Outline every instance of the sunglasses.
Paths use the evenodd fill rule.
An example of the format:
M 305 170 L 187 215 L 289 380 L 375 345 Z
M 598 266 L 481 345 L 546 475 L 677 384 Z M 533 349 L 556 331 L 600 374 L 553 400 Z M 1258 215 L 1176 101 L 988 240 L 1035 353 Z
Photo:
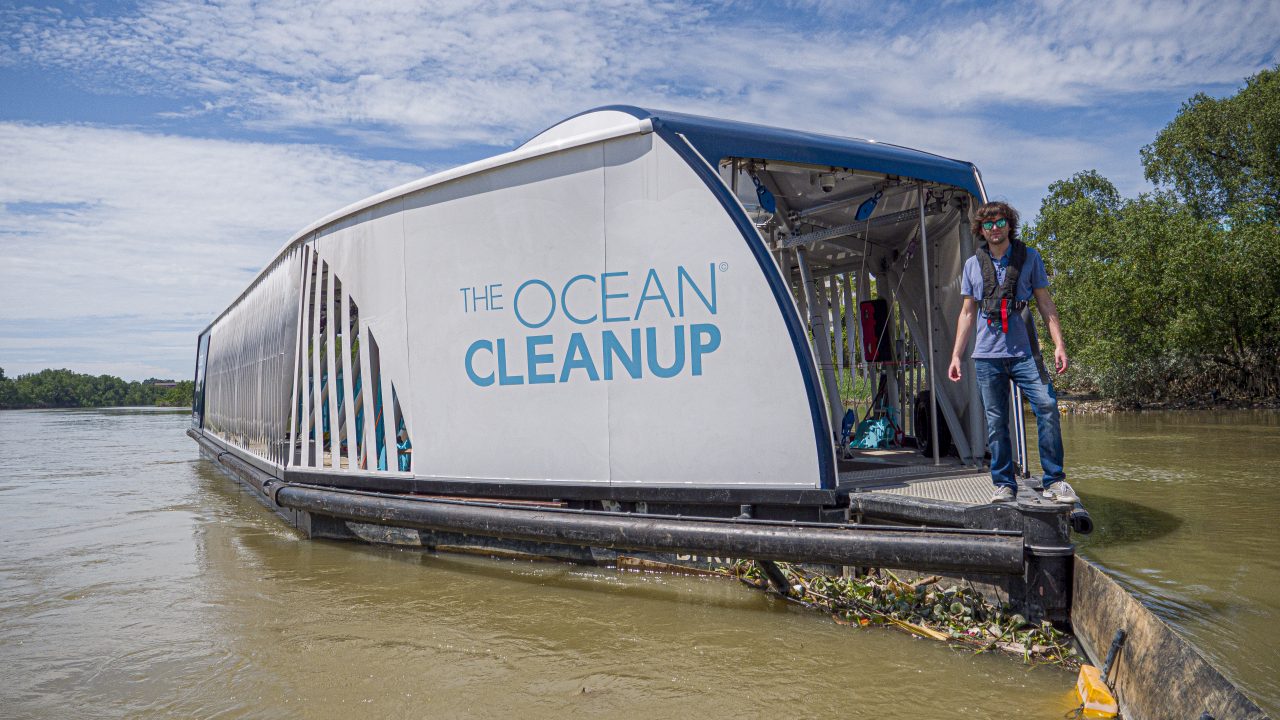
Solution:
M 1003 218 L 995 221 L 985 221 L 981 224 L 982 230 L 991 230 L 994 228 L 1004 228 L 1008 225 L 1007 219 Z

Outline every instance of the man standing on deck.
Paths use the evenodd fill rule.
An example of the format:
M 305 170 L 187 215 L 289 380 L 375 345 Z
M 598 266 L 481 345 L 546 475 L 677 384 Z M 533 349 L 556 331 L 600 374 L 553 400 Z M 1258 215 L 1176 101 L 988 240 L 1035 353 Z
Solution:
M 1034 347 L 1020 313 L 1033 294 L 1055 346 L 1054 358 L 1056 371 L 1062 374 L 1068 366 L 1057 310 L 1048 290 L 1049 282 L 1041 255 L 1018 240 L 1018 213 L 1005 202 L 988 202 L 979 207 L 972 221 L 972 233 L 986 242 L 964 265 L 961 289 L 963 299 L 948 376 L 953 381 L 960 381 L 963 355 L 976 325 L 977 336 L 974 353 L 976 379 L 984 404 L 994 490 L 991 503 L 1016 501 L 1017 491 L 1009 426 L 1010 402 L 1010 381 L 1015 383 L 1033 407 L 1036 419 L 1044 498 L 1069 504 L 1079 500 L 1065 479 L 1059 410 L 1052 382 L 1037 359 L 1039 349 Z

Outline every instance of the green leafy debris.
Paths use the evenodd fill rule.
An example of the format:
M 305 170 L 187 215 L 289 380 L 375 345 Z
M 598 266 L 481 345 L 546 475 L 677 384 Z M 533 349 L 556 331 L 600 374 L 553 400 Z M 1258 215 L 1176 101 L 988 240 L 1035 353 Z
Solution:
M 862 577 L 842 577 L 809 573 L 794 564 L 776 563 L 788 580 L 790 592 L 784 596 L 789 601 L 828 612 L 837 624 L 864 627 L 876 625 L 896 627 L 917 636 L 940 641 L 979 653 L 995 650 L 1022 657 L 1025 664 L 1049 664 L 1072 670 L 1078 669 L 1082 661 L 1071 636 L 1057 629 L 1047 621 L 1034 626 L 1008 606 L 991 603 L 973 588 L 952 586 L 939 590 L 936 576 L 913 582 L 903 581 L 889 571 Z M 758 589 L 769 589 L 768 580 L 755 562 L 743 559 L 722 571 Z

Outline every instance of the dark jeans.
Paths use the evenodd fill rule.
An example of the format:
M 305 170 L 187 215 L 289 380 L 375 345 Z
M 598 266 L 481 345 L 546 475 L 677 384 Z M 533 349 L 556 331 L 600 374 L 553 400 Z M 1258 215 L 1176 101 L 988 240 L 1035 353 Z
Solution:
M 997 486 L 1008 486 L 1016 492 L 1017 485 L 1014 475 L 1012 446 L 1009 431 L 1010 395 L 1009 382 L 1013 380 L 1034 409 L 1036 419 L 1039 453 L 1043 473 L 1042 482 L 1045 487 L 1064 478 L 1063 461 L 1064 454 L 1056 394 L 1051 383 L 1044 383 L 1033 357 L 1019 358 L 975 358 L 975 375 L 984 405 L 993 483 Z

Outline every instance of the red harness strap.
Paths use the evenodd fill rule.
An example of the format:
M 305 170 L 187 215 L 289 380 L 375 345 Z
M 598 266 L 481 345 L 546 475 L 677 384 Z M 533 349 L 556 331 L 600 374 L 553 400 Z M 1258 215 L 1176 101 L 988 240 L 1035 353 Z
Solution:
M 1004 297 L 1001 301 L 1001 313 L 1002 329 L 1004 333 L 1008 334 L 1008 322 L 1009 316 L 1008 307 L 1009 299 Z

